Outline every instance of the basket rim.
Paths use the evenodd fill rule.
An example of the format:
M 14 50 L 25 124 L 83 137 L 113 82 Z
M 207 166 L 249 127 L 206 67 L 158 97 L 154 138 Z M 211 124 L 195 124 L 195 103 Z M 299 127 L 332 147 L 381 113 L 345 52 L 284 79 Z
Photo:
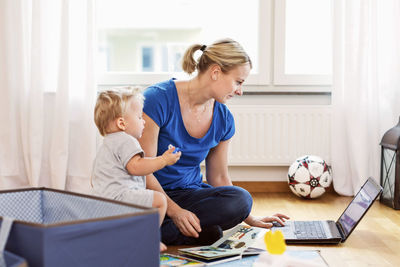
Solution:
M 117 215 L 88 219 L 77 220 L 57 223 L 45 224 L 24 221 L 18 220 L 14 220 L 14 224 L 15 223 L 32 226 L 40 228 L 49 228 L 53 227 L 71 225 L 75 224 L 86 223 L 100 221 L 120 219 L 125 218 L 158 213 L 158 210 L 155 208 L 151 208 L 138 205 L 130 203 L 105 198 L 97 196 L 90 195 L 69 191 L 50 188 L 44 187 L 31 187 L 27 188 L 12 189 L 4 190 L 0 190 L 0 194 L 6 193 L 10 193 L 30 191 L 47 191 L 54 192 L 67 195 L 71 195 L 86 198 L 107 202 L 119 205 L 142 209 L 143 211 L 131 213 L 125 213 L 121 215 Z M 3 216 L 0 215 L 1 222 L 3 220 Z

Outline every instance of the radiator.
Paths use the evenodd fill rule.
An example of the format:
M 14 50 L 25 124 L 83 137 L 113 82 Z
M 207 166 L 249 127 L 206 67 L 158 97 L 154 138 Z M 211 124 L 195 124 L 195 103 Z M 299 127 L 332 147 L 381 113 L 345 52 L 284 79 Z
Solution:
M 275 106 L 253 105 L 231 105 L 229 108 L 235 117 L 236 132 L 231 142 L 228 159 L 229 165 L 234 166 L 288 166 L 297 158 L 303 155 L 310 154 L 316 155 L 322 158 L 329 164 L 330 160 L 331 126 L 331 111 L 329 106 Z

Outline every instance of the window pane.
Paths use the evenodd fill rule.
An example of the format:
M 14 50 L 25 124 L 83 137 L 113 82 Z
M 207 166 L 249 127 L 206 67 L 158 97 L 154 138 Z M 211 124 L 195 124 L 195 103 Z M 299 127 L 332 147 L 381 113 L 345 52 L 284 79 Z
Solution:
M 301 74 L 324 75 L 328 75 L 332 73 L 332 54 L 331 35 L 332 31 L 331 2 L 330 0 L 286 0 L 286 6 L 285 23 L 286 27 L 285 34 L 285 74 Z
M 152 71 L 154 70 L 153 53 L 154 51 L 153 47 L 142 47 L 142 71 Z
M 242 44 L 252 59 L 254 67 L 252 73 L 257 73 L 258 65 L 258 0 L 205 0 L 201 1 L 185 0 L 149 0 L 143 1 L 121 0 L 97 0 L 97 13 L 99 44 L 99 66 L 101 72 L 142 72 L 146 71 L 163 72 L 176 72 L 181 71 L 181 58 L 186 48 L 193 43 L 209 44 L 216 40 L 227 37 L 234 39 Z

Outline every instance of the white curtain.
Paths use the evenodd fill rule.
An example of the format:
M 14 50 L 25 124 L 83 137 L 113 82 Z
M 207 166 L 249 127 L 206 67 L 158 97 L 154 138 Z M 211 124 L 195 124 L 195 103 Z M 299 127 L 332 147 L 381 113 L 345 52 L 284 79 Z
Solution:
M 334 0 L 334 78 L 332 94 L 333 117 L 332 130 L 332 163 L 334 188 L 339 193 L 345 195 L 354 195 L 370 175 L 378 181 L 380 176 L 380 141 L 385 131 L 397 124 L 400 114 L 400 0 Z
M 94 0 L 0 0 L 0 124 L 0 189 L 34 186 L 43 186 L 81 192 L 89 192 L 89 179 L 96 148 L 96 131 L 93 121 L 93 110 L 96 93 L 96 85 L 94 75 L 95 30 L 94 9 Z

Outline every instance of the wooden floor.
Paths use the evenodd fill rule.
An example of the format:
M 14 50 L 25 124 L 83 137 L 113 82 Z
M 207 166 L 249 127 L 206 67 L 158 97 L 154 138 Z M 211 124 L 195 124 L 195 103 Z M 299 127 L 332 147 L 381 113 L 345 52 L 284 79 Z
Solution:
M 290 245 L 287 249 L 300 249 L 305 250 L 312 249 L 316 249 L 320 250 L 322 255 L 330 266 L 346 267 L 363 266 L 400 266 L 400 212 L 386 206 L 377 201 L 371 208 L 351 235 L 346 242 L 338 245 L 320 245 L 316 246 L 308 245 Z M 284 213 L 296 220 L 331 219 L 336 221 L 352 198 L 339 196 L 334 193 L 330 193 L 323 195 L 320 199 L 312 200 L 304 200 L 297 197 L 290 193 L 252 193 L 254 200 L 252 215 L 258 216 L 269 215 L 278 212 Z M 176 253 L 177 247 L 170 246 L 167 252 Z M 265 249 L 264 245 L 260 239 L 255 246 Z

